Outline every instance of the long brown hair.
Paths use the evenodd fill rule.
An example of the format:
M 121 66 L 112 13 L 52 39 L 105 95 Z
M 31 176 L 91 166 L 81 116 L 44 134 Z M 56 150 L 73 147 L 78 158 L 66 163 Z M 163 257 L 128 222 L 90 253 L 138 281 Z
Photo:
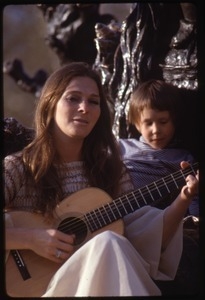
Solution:
M 119 180 L 122 174 L 122 164 L 115 139 L 112 130 L 111 118 L 109 110 L 100 77 L 97 72 L 93 70 L 90 66 L 84 63 L 76 62 L 72 62 L 60 68 L 51 75 L 47 80 L 42 90 L 40 98 L 37 105 L 34 122 L 35 128 L 35 138 L 23 151 L 23 160 L 29 177 L 33 182 L 39 192 L 39 199 L 36 207 L 44 213 L 50 215 L 56 205 L 62 198 L 62 193 L 60 184 L 54 164 L 56 153 L 55 144 L 52 139 L 52 122 L 56 105 L 62 95 L 70 82 L 74 77 L 85 76 L 93 79 L 96 83 L 99 90 L 101 114 L 92 132 L 85 138 L 82 151 L 85 170 L 85 173 L 91 186 L 95 186 L 103 189 L 113 197 L 117 196 L 119 184 Z

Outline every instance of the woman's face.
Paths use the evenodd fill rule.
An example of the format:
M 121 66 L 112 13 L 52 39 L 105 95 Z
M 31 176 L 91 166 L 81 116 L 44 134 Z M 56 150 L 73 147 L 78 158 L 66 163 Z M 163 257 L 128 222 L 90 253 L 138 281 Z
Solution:
M 85 137 L 87 137 L 94 127 L 99 117 L 101 112 L 100 105 L 100 97 L 98 87 L 95 81 L 88 77 L 75 77 L 69 84 L 66 89 L 62 96 L 57 103 L 54 114 L 54 135 L 56 139 L 60 139 L 65 142 L 68 139 L 77 139 L 84 140 Z

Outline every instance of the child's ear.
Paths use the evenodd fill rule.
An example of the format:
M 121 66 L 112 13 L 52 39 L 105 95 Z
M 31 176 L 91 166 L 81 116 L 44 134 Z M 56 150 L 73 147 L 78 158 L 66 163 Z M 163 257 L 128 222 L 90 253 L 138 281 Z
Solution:
M 136 123 L 134 124 L 136 128 L 139 132 L 140 134 L 141 132 L 140 127 L 138 123 Z

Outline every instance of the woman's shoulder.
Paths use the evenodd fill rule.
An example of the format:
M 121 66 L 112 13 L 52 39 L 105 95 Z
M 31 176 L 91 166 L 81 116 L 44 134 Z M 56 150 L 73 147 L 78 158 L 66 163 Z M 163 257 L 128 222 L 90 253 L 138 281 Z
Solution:
M 22 156 L 22 151 L 18 151 L 20 152 L 16 152 L 8 155 L 4 157 L 4 161 L 10 161 L 21 160 Z
M 23 166 L 22 153 L 23 152 L 15 152 L 17 153 L 10 154 L 4 158 L 4 166 L 7 168 L 9 168 L 9 166 L 13 167 L 15 166 L 17 166 L 15 167 L 20 166 L 18 167 Z

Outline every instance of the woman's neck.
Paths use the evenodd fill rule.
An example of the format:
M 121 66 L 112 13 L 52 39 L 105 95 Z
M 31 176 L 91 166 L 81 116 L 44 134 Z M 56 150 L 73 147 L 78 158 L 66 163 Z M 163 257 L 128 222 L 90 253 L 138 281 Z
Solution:
M 82 141 L 76 140 L 78 141 L 69 141 L 69 143 L 61 143 L 55 146 L 58 154 L 58 157 L 61 162 L 71 162 L 78 161 L 82 160 Z

